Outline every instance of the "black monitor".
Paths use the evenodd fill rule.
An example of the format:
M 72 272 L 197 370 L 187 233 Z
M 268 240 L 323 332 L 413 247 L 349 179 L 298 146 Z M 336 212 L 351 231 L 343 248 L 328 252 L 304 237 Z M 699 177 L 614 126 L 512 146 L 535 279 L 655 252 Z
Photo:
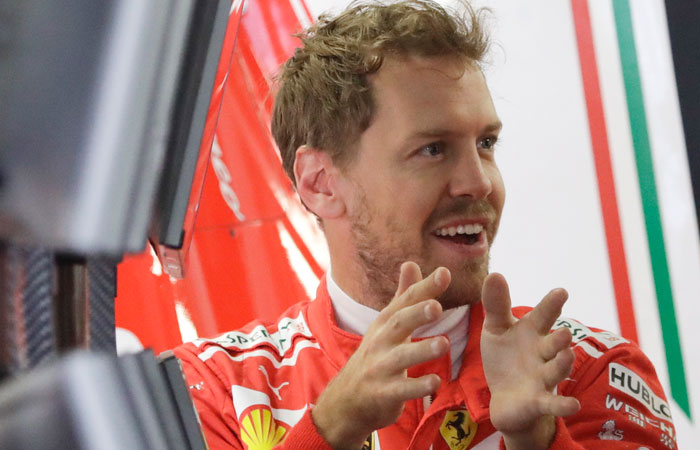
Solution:
M 142 251 L 154 212 L 154 202 L 160 192 L 157 222 L 164 240 L 175 242 L 182 228 L 183 198 L 187 199 L 211 91 L 231 4 L 230 0 L 179 0 L 157 1 L 129 0 L 26 0 L 0 3 L 0 186 L 0 240 L 28 243 L 74 253 L 118 255 Z
M 149 350 L 136 354 L 118 357 L 85 352 L 74 353 L 50 365 L 35 369 L 0 386 L 0 449 L 7 450 L 33 449 L 38 450 L 206 450 L 206 445 L 177 359 L 171 356 L 159 362 Z
M 152 448 L 139 427 L 124 384 L 117 371 L 113 359 L 87 354 L 76 354 L 54 365 L 33 371 L 26 375 L 7 382 L 0 387 L 0 448 L 7 450 L 33 449 L 72 450 L 112 450 L 122 449 L 145 450 Z

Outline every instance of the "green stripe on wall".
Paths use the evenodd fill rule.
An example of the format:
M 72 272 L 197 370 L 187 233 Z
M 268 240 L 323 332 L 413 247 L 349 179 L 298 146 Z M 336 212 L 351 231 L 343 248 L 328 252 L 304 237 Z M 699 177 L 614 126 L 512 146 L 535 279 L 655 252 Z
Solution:
M 657 193 L 641 83 L 636 52 L 629 0 L 613 0 L 614 12 L 621 58 L 628 110 L 630 121 L 649 248 L 667 363 L 672 397 L 690 419 L 691 414 L 680 342 L 664 240 Z

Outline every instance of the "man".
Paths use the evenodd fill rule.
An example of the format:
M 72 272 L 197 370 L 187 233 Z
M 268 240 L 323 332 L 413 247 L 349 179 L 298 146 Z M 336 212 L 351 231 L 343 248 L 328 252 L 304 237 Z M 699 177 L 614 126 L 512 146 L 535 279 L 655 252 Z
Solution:
M 673 446 L 674 433 L 668 406 L 651 364 L 634 344 L 606 332 L 591 330 L 573 320 L 557 319 L 568 294 L 562 288 L 551 291 L 534 310 L 511 308 L 507 285 L 502 275 L 488 273 L 488 251 L 497 231 L 506 192 L 493 154 L 501 126 L 479 65 L 487 46 L 478 16 L 468 8 L 464 19 L 451 14 L 429 1 L 410 0 L 392 4 L 356 4 L 335 18 L 323 17 L 302 36 L 302 45 L 281 72 L 272 127 L 286 169 L 306 207 L 318 217 L 328 241 L 332 268 L 322 281 L 315 301 L 296 304 L 274 324 L 251 323 L 243 330 L 177 348 L 211 448 L 398 449 L 567 449 L 659 447 L 661 441 Z

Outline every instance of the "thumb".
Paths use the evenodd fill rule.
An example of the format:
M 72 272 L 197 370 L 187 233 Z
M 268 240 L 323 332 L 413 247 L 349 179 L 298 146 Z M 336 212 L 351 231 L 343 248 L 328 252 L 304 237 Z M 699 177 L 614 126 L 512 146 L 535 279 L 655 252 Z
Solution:
M 482 301 L 485 312 L 485 317 L 483 329 L 492 333 L 500 334 L 508 330 L 514 324 L 515 320 L 511 312 L 511 303 L 509 291 L 507 283 L 503 275 L 496 273 L 491 273 L 485 280 L 482 289 Z

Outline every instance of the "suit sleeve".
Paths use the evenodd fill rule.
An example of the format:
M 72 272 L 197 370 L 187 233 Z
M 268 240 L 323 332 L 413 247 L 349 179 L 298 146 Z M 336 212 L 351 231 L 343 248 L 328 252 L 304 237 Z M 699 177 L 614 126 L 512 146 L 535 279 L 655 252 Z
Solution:
M 209 364 L 199 359 L 197 348 L 192 344 L 186 344 L 174 350 L 176 355 L 182 363 L 183 371 L 189 387 L 189 392 L 198 413 L 202 430 L 210 450 L 228 449 L 239 450 L 248 448 L 241 433 L 246 433 L 241 428 L 235 413 L 231 399 L 230 383 L 218 369 L 215 364 Z M 310 408 L 300 420 L 287 434 L 275 448 L 282 450 L 332 450 L 317 431 L 311 416 Z
M 574 347 L 577 357 L 581 361 L 579 370 L 574 369 L 574 379 L 561 383 L 558 390 L 561 394 L 577 397 L 583 408 L 574 416 L 557 419 L 557 432 L 550 450 L 579 449 L 595 450 L 600 449 L 676 449 L 676 433 L 672 421 L 670 408 L 651 362 L 635 344 L 628 343 L 609 349 L 599 346 L 602 351 L 597 350 L 592 344 Z
M 215 366 L 199 360 L 197 348 L 192 344 L 186 344 L 174 350 L 176 356 L 180 359 L 191 397 L 197 411 L 204 436 L 210 450 L 221 449 L 242 449 L 246 448 L 239 438 L 239 427 L 231 402 L 226 402 L 231 392 L 226 387 L 225 379 Z
M 556 419 L 557 430 L 549 450 L 589 450 L 626 449 L 635 450 L 676 449 L 676 436 L 668 404 L 652 364 L 635 344 L 626 344 L 604 352 L 599 350 L 592 343 L 586 342 L 583 347 L 574 346 L 577 358 L 571 379 L 559 384 L 558 391 L 561 395 L 574 396 L 581 402 L 581 410 L 573 416 Z M 500 444 L 501 450 L 507 449 L 502 438 Z

